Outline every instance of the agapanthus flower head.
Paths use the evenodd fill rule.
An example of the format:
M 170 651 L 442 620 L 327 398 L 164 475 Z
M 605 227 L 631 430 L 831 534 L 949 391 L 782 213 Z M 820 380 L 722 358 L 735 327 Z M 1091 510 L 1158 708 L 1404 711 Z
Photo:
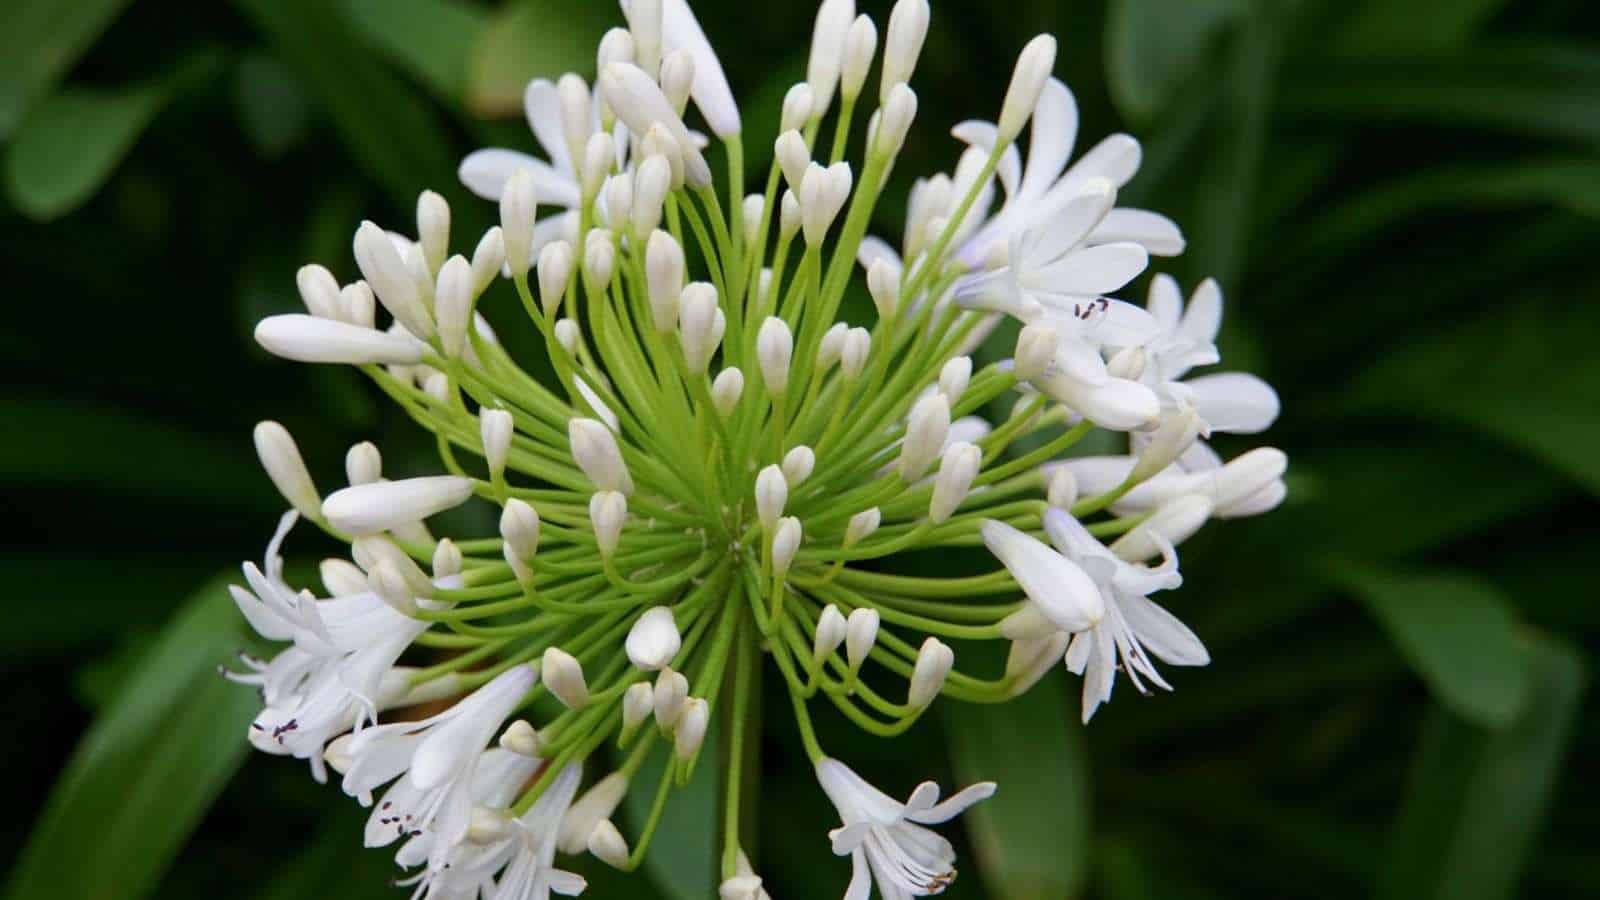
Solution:
M 899 804 L 822 750 L 811 717 L 824 704 L 874 736 L 904 733 L 939 699 L 1004 703 L 1060 664 L 1084 677 L 1083 718 L 1108 700 L 1118 671 L 1139 689 L 1171 686 L 1153 662 L 1202 666 L 1209 658 L 1198 637 L 1148 597 L 1180 586 L 1176 547 L 1211 519 L 1264 512 L 1284 498 L 1284 454 L 1262 447 L 1223 463 L 1204 438 L 1264 430 L 1277 414 L 1278 398 L 1259 378 L 1189 373 L 1215 362 L 1221 291 L 1206 281 L 1185 306 L 1174 282 L 1158 277 L 1145 308 L 1114 298 L 1157 257 L 1182 252 L 1182 232 L 1163 215 L 1117 206 L 1117 193 L 1138 171 L 1139 143 L 1115 134 L 1072 162 L 1079 118 L 1070 90 L 1051 76 L 1057 44 L 1042 34 L 1022 49 L 996 120 L 956 123 L 951 170 L 916 180 L 898 247 L 867 233 L 920 106 L 912 83 L 932 20 L 927 0 L 900 0 L 881 27 L 847 0 L 824 0 L 817 15 L 805 78 L 785 98 L 767 172 L 746 173 L 742 117 L 718 58 L 686 0 L 623 0 L 625 23 L 601 40 L 594 72 L 529 84 L 524 101 L 535 148 L 478 150 L 460 166 L 465 186 L 495 204 L 500 223 L 482 235 L 453 234 L 450 206 L 424 191 L 407 235 L 362 221 L 352 239 L 359 280 L 344 286 L 320 263 L 303 267 L 295 280 L 308 312 L 265 318 L 255 335 L 268 352 L 301 363 L 354 365 L 438 442 L 441 473 L 388 480 L 378 446 L 360 443 L 345 458 L 349 485 L 324 493 L 281 424 L 262 422 L 254 437 L 265 470 L 291 508 L 233 600 L 260 635 L 287 646 L 229 676 L 260 688 L 264 705 L 249 734 L 256 747 L 338 770 L 344 790 L 372 808 L 367 844 L 394 844 L 419 897 L 515 900 L 581 892 L 583 880 L 557 867 L 557 854 L 585 853 L 630 870 L 647 854 L 654 822 L 629 838 L 612 816 L 635 787 L 665 799 L 693 772 L 715 722 L 738 751 L 763 673 L 787 693 L 804 750 L 841 819 L 832 849 L 854 859 L 849 898 L 936 895 L 955 878 L 955 848 L 929 829 L 990 795 L 986 782 L 942 802 L 929 782 Z M 280 556 L 288 530 L 302 519 L 350 546 L 350 559 L 323 563 L 324 593 L 289 586 Z M 769 896 L 741 849 L 736 803 L 723 827 L 722 897 Z M 542 360 L 519 358 L 477 310 L 489 291 L 516 298 L 521 314 L 495 326 L 536 335 Z M 951 578 L 902 564 L 905 554 L 984 546 L 995 561 Z M 465 503 L 494 508 L 490 533 L 438 536 L 429 520 Z M 971 353 L 1006 315 L 1022 323 L 1013 359 L 978 367 Z M 984 639 L 1011 643 L 1002 672 L 964 668 L 965 648 Z M 1121 434 L 1127 456 L 1075 457 L 1071 450 L 1097 427 Z M 853 280 L 862 281 L 876 315 L 847 317 L 843 301 Z M 665 763 L 660 784 L 635 785 L 652 755 Z M 719 773 L 737 793 L 746 768 L 734 760 Z

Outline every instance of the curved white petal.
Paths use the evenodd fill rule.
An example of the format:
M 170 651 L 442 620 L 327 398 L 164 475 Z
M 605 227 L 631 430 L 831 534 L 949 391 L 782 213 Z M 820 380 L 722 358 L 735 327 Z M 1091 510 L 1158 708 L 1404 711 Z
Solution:
M 1066 298 L 1096 297 L 1119 290 L 1143 272 L 1148 264 L 1149 254 L 1142 246 L 1132 243 L 1112 243 L 1076 250 L 1041 268 L 1022 271 L 1019 278 L 1025 288 L 1047 296 Z
M 575 169 L 565 137 L 559 94 L 555 84 L 543 78 L 530 81 L 524 92 L 524 112 L 531 131 L 538 142 L 545 151 L 551 165 L 554 169 L 571 177 Z
M 1001 561 L 1025 593 L 1048 619 L 1063 631 L 1076 632 L 1092 627 L 1103 616 L 1104 600 L 1095 584 L 1081 568 L 1044 543 L 1004 523 L 991 520 L 982 524 L 981 533 L 987 547 Z
M 533 175 L 537 201 L 542 206 L 574 207 L 579 201 L 579 189 L 573 178 L 559 171 L 547 162 L 525 153 L 499 148 L 489 148 L 472 152 L 461 163 L 458 174 L 464 186 L 482 198 L 498 201 L 508 178 L 520 169 L 528 169 Z
M 1042 197 L 1063 171 L 1075 145 L 1078 127 L 1078 111 L 1074 96 L 1064 83 L 1052 77 L 1047 82 L 1041 94 L 1033 115 L 1026 163 L 1019 188 L 1015 195 L 1020 201 L 1025 202 Z
M 1092 243 L 1133 242 L 1142 246 L 1153 255 L 1167 257 L 1182 255 L 1186 247 L 1186 241 L 1178 225 L 1168 217 L 1151 211 L 1129 208 L 1118 208 L 1110 211 L 1088 238 Z
M 1143 596 L 1125 594 L 1119 598 L 1119 607 L 1126 623 L 1144 647 L 1159 658 L 1174 665 L 1202 666 L 1210 663 L 1209 653 L 1191 629 L 1164 608 Z
M 662 7 L 663 44 L 670 49 L 684 49 L 690 53 L 694 61 L 694 77 L 691 87 L 691 97 L 713 131 L 721 138 L 728 138 L 738 134 L 742 127 L 740 113 L 721 63 L 693 12 L 686 0 L 664 0 Z
M 1274 389 L 1259 377 L 1245 373 L 1218 373 L 1196 377 L 1185 382 L 1191 390 L 1197 412 L 1212 430 L 1230 433 L 1258 433 L 1269 428 L 1280 414 L 1280 400 Z
M 1179 336 L 1197 344 L 1213 344 L 1219 331 L 1222 317 L 1222 297 L 1220 287 L 1215 280 L 1208 278 L 1197 287 L 1190 299 L 1178 332 Z

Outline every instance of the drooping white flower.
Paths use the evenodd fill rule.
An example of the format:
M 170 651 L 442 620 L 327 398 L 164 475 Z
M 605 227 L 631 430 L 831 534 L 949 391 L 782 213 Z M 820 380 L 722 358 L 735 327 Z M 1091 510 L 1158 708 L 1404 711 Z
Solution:
M 815 764 L 819 783 L 840 814 L 842 826 L 829 833 L 834 854 L 852 856 L 853 872 L 845 900 L 865 900 L 874 882 L 885 899 L 940 894 L 956 877 L 954 848 L 945 838 L 925 826 L 949 821 L 973 805 L 993 795 L 996 785 L 987 781 L 970 786 L 941 803 L 937 784 L 922 782 L 902 804 L 872 786 L 842 762 L 825 756 Z
M 986 546 L 1006 568 L 1038 610 L 1059 630 L 1074 633 L 1092 628 L 1103 618 L 1105 605 L 1101 592 L 1095 583 L 1077 563 L 1037 539 L 1002 522 L 987 519 L 980 528 Z
M 581 766 L 574 763 L 565 767 L 528 811 L 513 822 L 514 855 L 498 881 L 493 896 L 494 900 L 546 900 L 552 893 L 564 896 L 578 896 L 586 887 L 586 880 L 577 874 L 554 867 L 554 858 L 562 828 L 581 780 Z
M 1182 581 L 1171 545 L 1157 537 L 1158 543 L 1165 544 L 1163 563 L 1155 567 L 1126 562 L 1110 551 L 1072 516 L 1056 508 L 1045 513 L 1045 528 L 1056 548 L 1092 578 L 1105 601 L 1105 615 L 1096 626 L 1075 636 L 1067 649 L 1066 666 L 1083 677 L 1082 716 L 1086 723 L 1101 703 L 1109 701 L 1117 670 L 1125 672 L 1139 692 L 1149 694 L 1145 681 L 1171 691 L 1151 660 L 1151 655 L 1174 665 L 1197 666 L 1209 664 L 1209 654 L 1191 630 L 1168 611 L 1148 599 L 1149 594 L 1178 587 Z

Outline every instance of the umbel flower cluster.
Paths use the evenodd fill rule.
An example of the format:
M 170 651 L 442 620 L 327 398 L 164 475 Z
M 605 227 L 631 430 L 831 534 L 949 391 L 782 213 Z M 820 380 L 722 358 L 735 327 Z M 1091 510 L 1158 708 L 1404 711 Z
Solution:
M 821 789 L 839 811 L 831 849 L 853 863 L 847 898 L 937 895 L 955 876 L 953 845 L 931 829 L 996 790 L 980 783 L 943 800 L 931 782 L 897 802 L 824 751 L 811 722 L 819 707 L 883 738 L 906 731 L 938 696 L 992 704 L 1021 694 L 1058 663 L 1082 677 L 1082 718 L 1110 698 L 1119 673 L 1141 692 L 1169 686 L 1156 664 L 1206 665 L 1202 641 L 1149 596 L 1181 584 L 1175 548 L 1210 519 L 1261 514 L 1283 500 L 1285 455 L 1265 447 L 1224 462 L 1204 441 L 1212 432 L 1261 432 L 1278 414 L 1276 394 L 1249 374 L 1189 374 L 1215 362 L 1222 295 L 1209 280 L 1186 299 L 1171 278 L 1156 277 L 1143 307 L 1112 298 L 1157 257 L 1179 254 L 1185 241 L 1168 218 L 1116 204 L 1141 159 L 1137 141 L 1112 135 L 1071 163 L 1078 124 L 1072 93 L 1051 75 L 1057 43 L 1042 35 L 1022 49 L 997 120 L 960 122 L 953 171 L 916 180 L 898 243 L 866 234 L 919 106 L 911 83 L 930 20 L 927 0 L 899 0 L 883 30 L 848 0 L 826 0 L 818 10 L 806 78 L 787 92 L 772 165 L 747 196 L 740 113 L 718 60 L 685 0 L 623 0 L 626 22 L 600 42 L 594 84 L 575 74 L 528 85 L 525 110 L 541 155 L 487 148 L 461 163 L 464 184 L 499 205 L 499 226 L 462 242 L 441 196 L 421 194 L 414 238 L 363 221 L 353 239 L 360 280 L 343 286 L 320 264 L 298 272 L 306 313 L 265 318 L 255 337 L 272 354 L 302 363 L 355 365 L 436 439 L 443 474 L 388 480 L 372 443 L 350 448 L 347 485 L 324 495 L 283 426 L 263 421 L 254 437 L 265 470 L 293 508 L 233 599 L 255 630 L 286 647 L 231 674 L 265 698 L 248 736 L 260 750 L 301 759 L 371 810 L 365 844 L 394 846 L 418 897 L 511 900 L 581 893 L 584 879 L 557 866 L 557 854 L 589 854 L 623 870 L 639 866 L 673 791 L 688 780 L 713 726 L 723 735 L 721 897 L 767 898 L 739 842 L 754 694 L 764 671 L 781 679 Z M 285 583 L 280 544 L 301 518 L 350 546 L 350 557 L 321 564 L 323 595 Z M 554 379 L 535 379 L 475 310 L 488 290 L 514 290 L 527 320 L 496 326 L 536 331 Z M 962 578 L 896 574 L 888 556 L 983 545 L 996 563 Z M 467 502 L 495 505 L 499 534 L 437 538 L 425 520 Z M 975 369 L 969 354 L 1007 317 L 1021 323 L 1012 359 Z M 955 648 L 978 640 L 1010 643 L 1003 671 L 963 671 Z M 651 791 L 648 819 L 626 836 L 613 815 L 628 792 Z M 839 321 L 846 290 L 863 281 L 877 313 L 871 322 Z M 1124 455 L 1067 455 L 1097 428 L 1123 436 Z M 637 783 L 652 755 L 667 761 L 660 782 Z M 691 102 L 710 138 L 686 123 Z

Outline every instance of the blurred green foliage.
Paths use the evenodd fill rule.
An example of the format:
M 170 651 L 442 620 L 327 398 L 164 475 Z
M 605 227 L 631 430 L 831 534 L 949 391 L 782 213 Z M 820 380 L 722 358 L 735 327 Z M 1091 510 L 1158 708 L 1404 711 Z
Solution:
M 898 178 L 949 166 L 957 146 L 941 136 L 957 118 L 996 110 L 1015 50 L 1037 30 L 1062 37 L 1060 70 L 1082 104 L 1085 140 L 1126 127 L 1146 141 L 1145 167 L 1128 192 L 1186 225 L 1191 251 L 1172 267 L 1187 283 L 1217 274 L 1230 300 L 1223 356 L 1272 380 L 1286 401 L 1272 440 L 1292 456 L 1290 503 L 1273 516 L 1211 528 L 1187 548 L 1179 611 L 1212 648 L 1213 666 L 1175 673 L 1176 694 L 1143 700 L 1129 692 L 1080 729 L 1073 681 L 1059 674 L 1008 708 L 947 707 L 900 741 L 878 742 L 824 719 L 824 741 L 895 794 L 923 774 L 1000 780 L 1002 793 L 965 822 L 967 873 L 946 896 L 1000 900 L 1348 896 L 1433 900 L 1589 896 L 1597 796 L 1583 778 L 1600 756 L 1600 724 L 1581 713 L 1600 631 L 1592 581 L 1600 473 L 1600 310 L 1593 285 L 1600 232 L 1600 10 L 1571 0 L 1021 0 L 1005 5 L 940 2 L 916 86 L 925 102 Z M 310 258 L 351 274 L 347 236 L 361 216 L 401 223 L 424 186 L 447 193 L 463 234 L 492 216 L 454 183 L 454 163 L 474 146 L 531 144 L 516 111 L 527 78 L 592 68 L 594 39 L 615 19 L 607 4 L 560 0 L 237 0 L 227 3 L 12 0 L 0 20 L 0 256 L 7 279 L 0 475 L 7 495 L 3 704 L 8 713 L 7 900 L 396 897 L 387 855 L 359 850 L 359 814 L 293 762 L 246 753 L 242 731 L 255 699 L 210 674 L 246 641 L 215 576 L 260 550 L 279 504 L 254 464 L 247 430 L 260 417 L 284 419 L 328 484 L 347 445 L 377 438 L 400 473 L 427 470 L 429 449 L 351 373 L 281 365 L 253 347 L 251 322 L 294 306 L 293 269 Z M 756 855 L 778 898 L 837 897 L 848 874 L 823 839 L 833 820 L 781 714 L 766 717 Z M 763 166 L 780 96 L 802 69 L 812 5 L 695 2 L 746 106 L 751 162 Z M 667 831 L 681 852 L 648 869 L 661 898 L 693 897 L 716 781 L 707 777 Z M 644 897 L 646 888 L 590 866 L 592 898 Z M 860 2 L 882 22 L 887 2 Z

